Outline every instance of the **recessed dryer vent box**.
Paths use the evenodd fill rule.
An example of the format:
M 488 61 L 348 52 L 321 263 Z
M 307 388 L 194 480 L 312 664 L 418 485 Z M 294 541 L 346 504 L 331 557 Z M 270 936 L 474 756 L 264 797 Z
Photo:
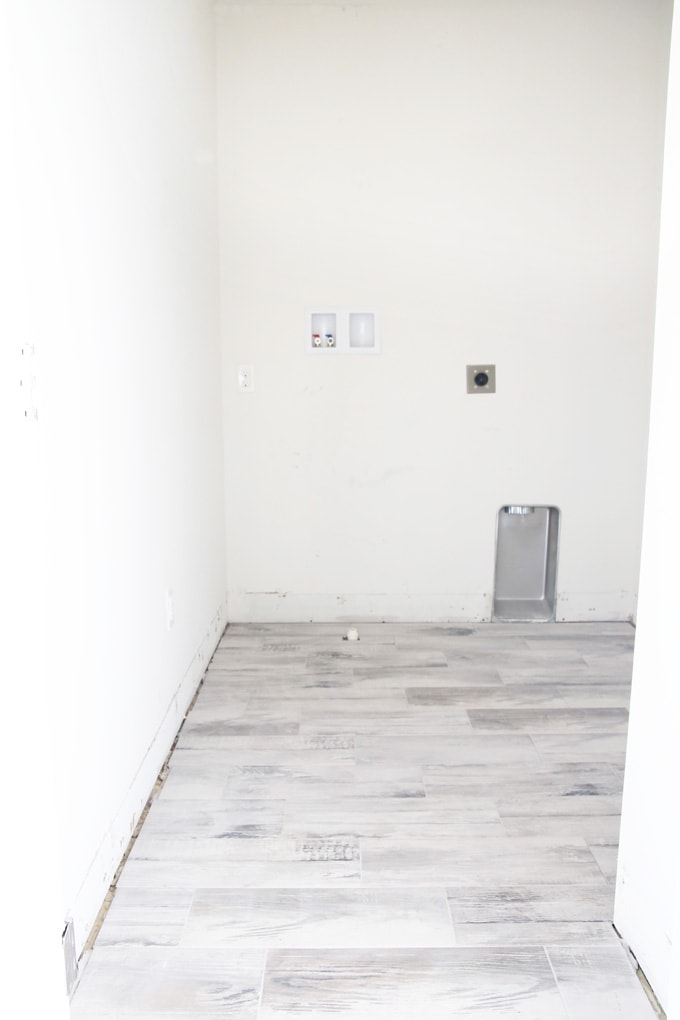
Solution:
M 376 311 L 370 310 L 348 311 L 344 310 L 320 310 L 309 313 L 306 347 L 306 352 L 318 356 L 333 354 L 375 354 L 380 352 L 380 344 Z
M 510 504 L 499 509 L 497 520 L 495 580 L 493 619 L 506 622 L 547 622 L 555 619 L 559 515 L 557 507 Z

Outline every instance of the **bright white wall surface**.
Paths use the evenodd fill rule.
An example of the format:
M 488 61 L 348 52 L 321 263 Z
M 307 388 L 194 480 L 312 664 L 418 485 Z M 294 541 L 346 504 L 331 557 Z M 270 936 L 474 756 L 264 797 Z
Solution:
M 9 3 L 14 97 L 20 111 L 11 150 L 18 166 L 23 294 L 15 341 L 34 343 L 43 477 L 47 600 L 46 661 L 63 855 L 63 913 L 74 917 L 78 946 L 82 946 L 225 621 L 225 569 L 219 330 L 214 18 L 210 0 L 40 0 L 30 4 Z
M 39 432 L 24 416 L 20 379 L 19 327 L 23 317 L 21 257 L 24 234 L 16 196 L 22 183 L 12 144 L 18 110 L 14 100 L 8 2 L 0 0 L 0 261 L 0 462 L 2 466 L 2 497 L 0 501 L 0 561 L 2 568 L 0 598 L 3 731 L 0 743 L 0 783 L 2 791 L 3 837 L 0 846 L 0 869 L 3 876 L 3 980 L 0 995 L 2 1014 L 21 1020 L 33 1020 L 38 1016 L 64 1020 L 69 1015 L 60 937 L 63 926 L 60 861 L 53 775 L 53 743 L 46 697 L 44 644 L 38 640 L 47 620 L 43 585 L 45 558 L 42 475 Z
M 226 460 L 232 481 L 226 501 L 231 619 L 488 619 L 492 604 L 496 513 L 505 503 L 554 504 L 562 510 L 557 619 L 626 619 L 635 616 L 648 413 L 670 0 L 502 0 L 368 4 L 218 3 L 221 221 Z M 329 307 L 379 310 L 383 354 L 373 357 L 316 357 L 306 354 L 306 313 Z M 476 362 L 497 364 L 497 395 L 466 395 L 465 365 Z M 240 364 L 254 365 L 255 392 L 237 392 Z
M 676 10 L 672 46 L 662 210 L 659 275 L 648 468 L 640 581 L 640 594 L 624 792 L 615 917 L 615 922 L 642 966 L 670 1020 L 680 1019 L 680 875 L 678 864 L 680 745 L 677 726 L 680 719 L 680 686 L 678 682 L 678 630 L 677 577 L 680 564 L 680 540 L 678 532 L 677 445 L 680 434 L 680 415 L 676 387 L 680 365 L 678 354 L 680 331 L 680 96 L 680 17 Z

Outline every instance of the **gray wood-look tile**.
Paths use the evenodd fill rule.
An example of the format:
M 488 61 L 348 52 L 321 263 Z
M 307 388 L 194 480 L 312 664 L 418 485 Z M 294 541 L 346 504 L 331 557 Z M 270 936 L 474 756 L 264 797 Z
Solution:
M 194 897 L 194 890 L 184 889 L 174 892 L 142 888 L 124 889 L 118 888 L 97 939 L 97 946 L 178 946 Z
M 361 869 L 359 861 L 331 860 L 316 861 L 302 860 L 260 860 L 234 861 L 227 858 L 219 860 L 197 854 L 195 858 L 183 859 L 179 850 L 175 858 L 130 858 L 118 882 L 119 888 L 165 889 L 175 891 L 205 887 L 216 888 L 325 888 L 354 887 L 361 884 Z
M 274 837 L 282 832 L 285 802 L 281 800 L 247 799 L 213 801 L 201 799 L 178 801 L 157 799 L 151 806 L 139 839 L 164 837 L 170 840 L 205 838 L 236 840 L 251 840 Z
M 573 798 L 609 795 L 620 792 L 620 782 L 606 763 L 574 763 L 567 766 L 559 762 L 532 762 L 477 763 L 443 764 L 423 764 L 423 776 L 428 788 L 432 788 L 434 792 L 443 788 L 453 788 L 477 794 L 487 790 L 491 783 L 498 801 L 523 794 L 553 793 Z
M 448 838 L 439 841 L 414 839 L 407 845 L 392 843 L 387 839 L 362 839 L 362 879 L 368 885 L 431 885 L 438 881 L 450 886 L 463 886 L 471 884 L 497 884 L 501 881 L 517 882 L 531 874 L 536 882 L 588 884 L 605 879 L 588 845 L 578 839 L 564 841 L 530 837 L 500 838 L 490 836 L 481 841 L 477 838 L 461 837 L 455 840 Z
M 318 751 L 351 750 L 356 746 L 356 737 L 354 733 L 333 731 L 329 733 L 303 732 L 297 731 L 293 734 L 254 734 L 246 735 L 221 732 L 219 727 L 210 723 L 194 724 L 189 718 L 179 736 L 177 748 L 183 750 L 219 750 L 234 754 L 236 762 L 243 761 L 255 754 L 260 756 L 261 752 L 274 753 L 281 751 L 314 750 Z M 247 752 L 243 755 L 238 755 L 239 751 Z
M 407 738 L 415 734 L 443 740 L 472 734 L 473 728 L 469 717 L 465 710 L 451 707 L 444 709 L 438 706 L 424 707 L 411 706 L 407 710 L 382 713 L 378 716 L 361 715 L 359 700 L 353 713 L 336 714 L 321 706 L 313 709 L 303 709 L 300 732 L 322 734 L 352 728 L 358 738 L 379 733 L 384 735 Z
M 584 762 L 601 762 L 622 764 L 626 749 L 626 732 L 617 729 L 614 733 L 605 727 L 594 733 L 533 733 L 530 738 L 541 759 L 558 761 L 563 763 Z
M 642 988 L 625 953 L 618 947 L 605 947 L 589 946 L 581 949 L 557 948 L 548 947 L 547 951 L 560 994 L 567 1010 L 568 1020 L 656 1020 L 657 1016 Z
M 71 1020 L 113 1020 L 117 1018 L 156 1018 L 167 1015 L 206 1020 L 256 1020 L 265 954 L 256 950 L 201 950 L 177 948 L 94 947 L 71 1007 Z
M 355 734 L 357 756 L 367 760 L 378 760 L 385 756 L 427 764 L 474 764 L 494 766 L 517 761 L 540 763 L 546 756 L 538 752 L 533 738 L 525 734 L 485 734 L 483 738 L 471 733 L 447 732 L 439 741 L 418 733 L 406 733 L 402 735 L 386 734 L 374 728 L 373 732 Z
M 610 882 L 614 883 L 616 879 L 618 858 L 618 845 L 591 845 L 591 851 L 594 857 L 601 869 L 603 874 Z
M 328 801 L 319 800 L 289 801 L 284 818 L 284 832 L 292 834 L 322 834 L 353 833 L 359 836 L 394 839 L 399 838 L 409 843 L 416 838 L 428 838 L 432 835 L 443 838 L 456 833 L 460 835 L 505 835 L 505 829 L 492 801 L 470 807 L 435 804 L 427 797 L 357 796 Z
M 531 733 L 567 733 L 610 732 L 626 733 L 628 721 L 628 711 L 622 708 L 596 708 L 590 709 L 586 708 L 524 709 L 471 709 L 468 713 L 473 728 L 481 732 L 516 731 L 523 731 Z
M 618 708 L 628 710 L 630 698 L 630 684 L 614 681 L 606 683 L 599 681 L 586 685 L 582 683 L 562 683 L 554 685 L 555 694 L 561 699 L 565 706 L 572 708 Z
M 504 1015 L 527 1020 L 568 1020 L 547 959 L 542 949 L 513 949 L 493 950 L 460 948 L 456 949 L 368 950 L 274 950 L 269 954 L 260 1013 L 261 1020 L 279 1020 L 283 1017 L 311 1016 L 316 1019 L 341 1016 L 347 1020 L 411 1020 L 418 1015 L 431 1020 L 449 1020 L 453 1016 L 473 1020 L 494 1020 Z
M 605 922 L 611 925 L 613 902 L 613 889 L 599 879 L 592 883 L 579 885 L 543 884 L 532 882 L 510 886 L 504 883 L 486 886 L 467 886 L 447 890 L 453 925 L 478 924 L 544 922 Z
M 526 685 L 504 685 L 501 681 L 496 685 L 449 686 L 427 687 L 406 687 L 406 694 L 410 705 L 455 706 L 467 708 L 490 707 L 497 708 L 525 708 L 528 703 L 534 706 L 562 708 L 568 707 L 567 700 L 562 696 L 561 685 L 537 684 L 530 688 Z
M 567 814 L 551 816 L 543 814 L 521 815 L 503 812 L 499 813 L 504 831 L 511 836 L 535 836 L 546 835 L 558 837 L 580 836 L 591 848 L 599 846 L 615 846 L 618 842 L 620 823 L 620 817 L 616 814 Z
M 617 949 L 619 940 L 610 922 L 598 921 L 571 921 L 561 920 L 556 922 L 534 921 L 491 922 L 454 924 L 457 946 L 532 946 L 571 945 L 580 947 L 594 945 L 613 946 Z
M 441 889 L 390 890 L 259 889 L 248 891 L 198 890 L 192 904 L 182 939 L 182 945 L 198 947 L 306 947 L 310 948 L 427 947 L 454 946 L 455 940 L 446 898 Z
M 585 1020 L 650 1020 L 653 1015 L 611 924 L 634 630 L 627 624 L 526 625 L 364 624 L 357 643 L 343 641 L 346 625 L 242 625 L 226 630 L 181 732 L 165 779 L 134 844 L 73 1003 L 73 1020 L 225 1020 L 283 1020 L 288 1017 L 376 1020 L 448 1019 Z
M 210 837 L 195 837 L 158 838 L 143 832 L 132 848 L 129 859 L 135 861 L 166 861 L 198 863 L 241 862 L 249 863 L 270 862 L 294 862 L 359 861 L 360 855 L 359 841 L 355 836 L 315 837 L 302 836 L 252 837 L 247 838 L 217 835 Z

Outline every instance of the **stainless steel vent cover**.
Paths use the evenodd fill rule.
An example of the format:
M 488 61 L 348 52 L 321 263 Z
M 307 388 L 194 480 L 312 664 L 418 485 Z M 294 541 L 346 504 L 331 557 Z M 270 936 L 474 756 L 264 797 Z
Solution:
M 547 622 L 555 619 L 559 512 L 556 507 L 508 504 L 500 508 L 497 516 L 495 576 L 493 619 L 506 622 Z

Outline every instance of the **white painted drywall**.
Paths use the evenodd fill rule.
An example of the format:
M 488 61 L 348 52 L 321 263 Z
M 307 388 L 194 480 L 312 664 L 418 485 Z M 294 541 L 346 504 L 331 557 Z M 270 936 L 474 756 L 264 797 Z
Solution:
M 557 505 L 562 510 L 558 619 L 628 619 L 635 614 L 647 428 L 670 0 L 623 3 L 618 0 L 456 0 L 424 3 L 302 4 L 218 3 L 221 223 L 226 460 L 232 481 L 227 504 L 231 619 L 488 618 L 492 603 L 496 513 L 507 502 Z M 326 308 L 379 310 L 383 354 L 373 357 L 315 357 L 305 354 L 307 313 Z M 465 365 L 479 361 L 497 364 L 497 395 L 466 395 Z M 238 365 L 254 365 L 255 392 L 237 392 Z
M 634 952 L 671 1020 L 680 1019 L 680 875 L 678 868 L 680 745 L 677 726 L 680 720 L 680 685 L 678 681 L 677 606 L 677 579 L 680 562 L 680 539 L 678 529 L 677 451 L 680 421 L 677 387 L 679 369 L 680 299 L 678 284 L 680 273 L 680 16 L 675 11 L 672 47 L 662 211 L 658 298 L 654 358 L 649 454 L 640 581 L 640 595 L 624 791 L 615 916 L 615 923 Z
M 211 0 L 61 0 L 11 4 L 15 90 L 22 114 L 12 149 L 20 168 L 25 265 L 21 334 L 35 343 L 44 467 L 47 607 L 46 657 L 63 858 L 63 912 L 74 917 L 78 946 L 82 946 L 225 621 L 225 570 L 219 330 L 214 18 Z M 168 628 L 167 593 L 172 595 L 174 622 Z M 18 719 L 28 740 L 31 720 Z
M 33 1020 L 36 1016 L 65 1020 L 69 1015 L 61 940 L 64 913 L 61 892 L 61 852 L 56 819 L 52 737 L 46 693 L 46 647 L 39 639 L 47 623 L 44 589 L 45 547 L 40 435 L 35 422 L 24 416 L 25 398 L 19 379 L 30 377 L 22 365 L 21 344 L 25 305 L 23 263 L 25 234 L 17 196 L 22 192 L 22 177 L 12 142 L 22 113 L 14 89 L 9 0 L 0 0 L 0 327 L 0 463 L 2 467 L 2 495 L 0 499 L 0 622 L 1 630 L 0 655 L 3 725 L 0 760 L 4 836 L 0 842 L 0 872 L 3 876 L 2 912 L 3 922 L 1 1012 L 18 1020 Z

